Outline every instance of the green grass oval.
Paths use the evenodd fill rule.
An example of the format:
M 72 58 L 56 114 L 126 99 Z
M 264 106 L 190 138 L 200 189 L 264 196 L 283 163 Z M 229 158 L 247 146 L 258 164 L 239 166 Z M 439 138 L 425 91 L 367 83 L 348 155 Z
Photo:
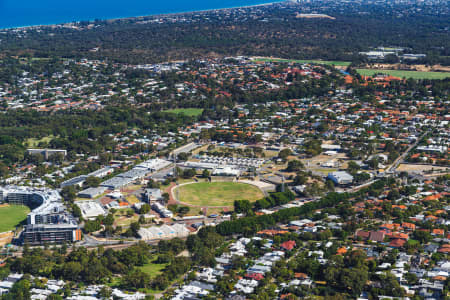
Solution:
M 188 204 L 196 206 L 233 206 L 234 200 L 244 200 L 255 201 L 264 197 L 264 196 L 260 189 L 252 185 L 248 184 L 233 182 L 205 182 L 201 183 L 196 183 L 184 185 L 177 188 L 174 192 L 175 196 L 179 196 L 179 201 Z
M 13 230 L 18 226 L 26 219 L 27 215 L 30 211 L 29 207 L 25 206 L 15 205 L 8 205 L 0 207 L 0 232 L 3 232 Z

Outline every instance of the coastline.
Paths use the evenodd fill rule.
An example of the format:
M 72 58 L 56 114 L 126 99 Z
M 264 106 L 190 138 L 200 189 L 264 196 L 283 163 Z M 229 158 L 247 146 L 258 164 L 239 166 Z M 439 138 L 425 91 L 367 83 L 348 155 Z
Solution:
M 28 25 L 8 27 L 4 27 L 0 26 L 0 31 L 19 30 L 23 30 L 37 28 L 56 26 L 61 26 L 71 24 L 75 24 L 78 22 L 92 22 L 96 20 L 105 21 L 110 21 L 127 20 L 143 18 L 148 17 L 169 16 L 173 16 L 186 14 L 197 13 L 203 13 L 217 11 L 233 9 L 246 8 L 258 7 L 263 6 L 268 6 L 285 2 L 287 2 L 290 0 L 273 0 L 269 2 L 265 2 L 264 0 L 260 0 L 264 3 L 249 5 L 242 5 L 226 7 L 215 8 L 199 10 L 199 9 L 190 10 L 186 10 L 175 12 L 160 13 L 141 15 L 112 17 L 98 18 L 88 19 L 90 20 L 83 19 L 57 23 L 42 24 Z

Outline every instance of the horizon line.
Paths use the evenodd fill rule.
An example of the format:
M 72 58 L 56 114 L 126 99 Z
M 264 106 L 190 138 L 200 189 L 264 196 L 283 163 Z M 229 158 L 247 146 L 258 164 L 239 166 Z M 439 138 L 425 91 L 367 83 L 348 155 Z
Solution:
M 215 11 L 220 10 L 247 8 L 262 6 L 267 6 L 284 2 L 289 2 L 293 0 L 271 0 L 270 2 L 266 2 L 258 4 L 227 7 L 214 8 L 201 10 L 192 10 L 182 11 L 170 13 L 157 13 L 153 14 L 132 16 L 114 17 L 102 19 L 98 18 L 87 20 L 76 20 L 58 23 L 41 24 L 29 25 L 18 26 L 8 27 L 0 27 L 0 31 L 6 31 L 8 30 L 23 29 L 41 27 L 48 27 L 61 25 L 65 25 L 73 23 L 87 22 L 108 21 L 114 21 L 132 19 L 142 18 L 147 17 L 164 16 L 177 15 L 191 13 L 202 13 Z

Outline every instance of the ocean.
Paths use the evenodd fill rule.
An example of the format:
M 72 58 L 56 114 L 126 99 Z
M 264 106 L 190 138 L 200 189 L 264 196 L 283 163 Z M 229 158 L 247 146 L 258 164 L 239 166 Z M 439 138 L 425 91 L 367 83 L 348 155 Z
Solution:
M 0 0 L 0 28 L 8 28 L 38 25 L 44 25 L 64 23 L 76 21 L 83 21 L 99 19 L 109 19 L 160 14 L 185 12 L 234 7 L 262 4 L 281 1 L 257 0 L 169 0 L 164 1 L 156 0 Z

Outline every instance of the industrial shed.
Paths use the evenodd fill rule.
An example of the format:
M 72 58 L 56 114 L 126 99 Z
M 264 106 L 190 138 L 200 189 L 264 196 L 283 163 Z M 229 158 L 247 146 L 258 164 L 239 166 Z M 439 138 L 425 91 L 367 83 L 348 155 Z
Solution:
M 107 189 L 106 187 L 103 187 L 99 186 L 101 187 L 89 188 L 84 190 L 78 193 L 78 196 L 81 198 L 85 198 L 92 199 L 104 193 Z
M 335 171 L 337 172 L 332 172 L 328 174 L 328 179 L 332 180 L 335 184 L 342 185 L 347 185 L 352 183 L 353 181 L 353 176 L 346 172 L 340 171 Z

